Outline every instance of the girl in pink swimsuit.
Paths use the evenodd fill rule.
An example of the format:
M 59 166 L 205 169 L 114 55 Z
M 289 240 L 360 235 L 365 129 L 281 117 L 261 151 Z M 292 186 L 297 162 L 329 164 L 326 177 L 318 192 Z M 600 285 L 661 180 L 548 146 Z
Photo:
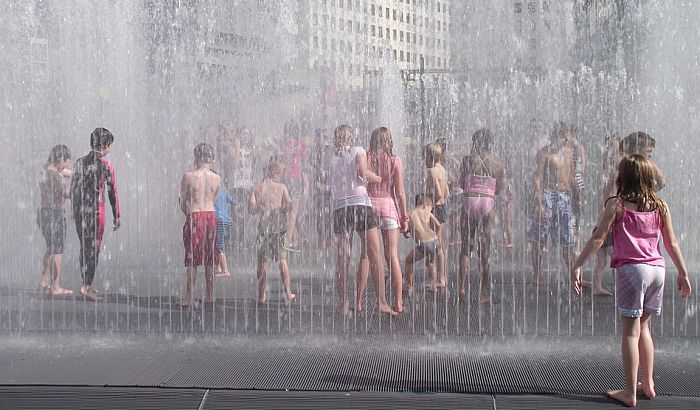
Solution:
M 468 277 L 469 261 L 474 239 L 479 228 L 481 271 L 481 303 L 491 303 L 490 286 L 489 262 L 491 239 L 491 214 L 495 201 L 495 196 L 500 190 L 503 183 L 504 173 L 502 161 L 494 157 L 491 152 L 493 137 L 490 130 L 483 128 L 473 133 L 471 154 L 463 158 L 461 170 L 461 182 L 464 192 L 464 200 L 461 218 L 461 229 L 462 243 L 460 255 L 460 283 L 459 296 L 462 300 L 466 295 L 468 284 Z
M 596 229 L 572 267 L 571 276 L 573 290 L 579 294 L 583 285 L 580 270 L 584 263 L 602 246 L 608 231 L 612 231 L 614 245 L 610 267 L 617 268 L 616 287 L 618 313 L 621 317 L 622 331 L 621 353 L 625 376 L 625 389 L 608 391 L 608 396 L 630 407 L 636 406 L 636 395 L 638 387 L 649 398 L 655 398 L 653 374 L 654 360 L 654 349 L 650 326 L 650 316 L 661 314 L 665 276 L 665 261 L 659 250 L 661 239 L 678 272 L 676 282 L 683 298 L 687 298 L 691 292 L 691 285 L 681 251 L 673 230 L 670 212 L 666 203 L 655 192 L 655 166 L 652 161 L 640 154 L 632 154 L 622 158 L 618 166 L 617 195 L 606 201 L 605 208 L 599 218 Z M 641 365 L 641 383 L 637 383 L 638 369 Z
M 400 261 L 398 255 L 398 231 L 406 232 L 407 228 L 408 217 L 403 178 L 403 166 L 401 158 L 392 152 L 393 140 L 390 131 L 385 127 L 379 127 L 372 132 L 367 157 L 368 166 L 371 171 L 381 177 L 381 183 L 368 183 L 367 188 L 373 211 L 378 218 L 384 247 L 384 256 L 390 271 L 395 302 L 394 310 L 400 313 L 403 311 L 402 282 L 402 275 Z M 365 258 L 362 265 L 362 269 L 369 270 L 369 259 Z

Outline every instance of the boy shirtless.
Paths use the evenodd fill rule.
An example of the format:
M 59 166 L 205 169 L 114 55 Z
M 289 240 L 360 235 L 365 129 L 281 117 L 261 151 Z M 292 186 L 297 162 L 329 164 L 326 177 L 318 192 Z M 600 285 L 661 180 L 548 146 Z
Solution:
M 210 165 L 214 160 L 214 149 L 210 144 L 200 143 L 194 148 L 194 170 L 185 172 L 182 178 L 180 192 L 180 205 L 186 219 L 183 229 L 183 241 L 185 249 L 185 264 L 187 271 L 186 295 L 182 307 L 192 307 L 193 301 L 192 289 L 195 283 L 197 275 L 197 267 L 203 264 L 205 268 L 206 289 L 204 303 L 213 303 L 213 283 L 214 265 L 218 263 L 218 252 L 215 245 L 217 224 L 216 222 L 214 202 L 221 183 L 221 177 L 210 169 Z
M 433 291 L 439 285 L 437 282 L 435 260 L 439 256 L 440 244 L 437 232 L 441 228 L 441 224 L 433 213 L 433 202 L 429 195 L 425 194 L 418 194 L 415 198 L 415 209 L 410 213 L 408 227 L 408 233 L 412 234 L 417 246 L 405 257 L 405 266 L 406 280 L 409 294 L 413 294 L 414 290 L 414 262 L 425 258 L 425 263 L 431 282 L 427 287 Z
M 447 172 L 441 163 L 443 152 L 441 145 L 437 143 L 427 144 L 424 150 L 424 158 L 426 167 L 428 171 L 426 178 L 426 191 L 427 195 L 431 196 L 434 206 L 432 211 L 434 216 L 440 223 L 437 233 L 440 243 L 440 247 L 437 259 L 437 267 L 439 276 L 438 280 L 437 287 L 444 288 L 446 284 L 446 262 L 444 242 L 445 242 L 443 225 L 447 219 L 446 206 L 447 200 L 450 194 L 449 190 Z
M 270 259 L 277 260 L 279 264 L 281 278 L 285 289 L 287 302 L 294 300 L 296 296 L 291 291 L 289 271 L 286 252 L 287 214 L 292 209 L 292 200 L 286 186 L 280 182 L 284 174 L 285 166 L 280 160 L 272 159 L 265 168 L 263 182 L 253 186 L 248 197 L 248 209 L 250 213 L 260 215 L 257 240 L 258 250 L 258 264 L 257 268 L 258 290 L 258 304 L 266 304 L 266 281 L 267 265 Z
M 556 122 L 552 131 L 550 144 L 539 151 L 536 158 L 536 168 L 534 176 L 534 187 L 535 213 L 528 234 L 529 239 L 532 244 L 532 261 L 535 279 L 541 282 L 544 278 L 541 273 L 541 253 L 548 236 L 555 227 L 560 231 L 558 241 L 568 272 L 573 261 L 575 240 L 575 215 L 580 213 L 580 194 L 579 187 L 575 180 L 575 165 L 573 149 L 565 144 L 569 133 L 568 126 L 562 122 Z

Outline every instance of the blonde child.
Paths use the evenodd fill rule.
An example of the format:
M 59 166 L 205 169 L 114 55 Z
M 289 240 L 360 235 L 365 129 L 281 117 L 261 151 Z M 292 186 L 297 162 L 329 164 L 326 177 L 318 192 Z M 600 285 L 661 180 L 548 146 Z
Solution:
M 571 272 L 572 285 L 575 292 L 580 294 L 583 283 L 580 272 L 581 265 L 601 247 L 608 231 L 612 231 L 614 245 L 610 267 L 617 268 L 616 285 L 618 312 L 622 319 L 622 334 L 621 349 L 625 378 L 625 389 L 608 391 L 608 396 L 631 407 L 636 406 L 636 393 L 638 386 L 648 398 L 656 397 L 653 378 L 654 349 L 650 328 L 650 315 L 661 315 L 665 274 L 665 261 L 659 250 L 661 239 L 678 272 L 676 282 L 683 298 L 687 298 L 691 292 L 691 286 L 679 244 L 674 233 L 670 212 L 667 205 L 654 191 L 656 168 L 652 161 L 643 155 L 633 154 L 622 158 L 618 167 L 617 194 L 606 201 L 605 208 L 599 218 L 597 229 L 573 265 Z M 641 366 L 641 383 L 637 384 L 637 370 Z
M 258 254 L 257 278 L 258 282 L 258 304 L 266 304 L 266 281 L 267 265 L 270 259 L 277 260 L 279 264 L 280 274 L 286 294 L 286 299 L 289 303 L 297 297 L 291 292 L 290 275 L 287 260 L 287 215 L 292 207 L 292 200 L 285 184 L 281 183 L 285 169 L 284 163 L 273 158 L 267 165 L 265 169 L 263 182 L 257 184 L 253 186 L 248 197 L 248 209 L 250 213 L 260 215 L 257 240 Z
M 433 290 L 439 285 L 437 282 L 437 275 L 435 262 L 439 254 L 440 248 L 440 242 L 437 232 L 441 228 L 441 224 L 433 213 L 433 202 L 431 197 L 426 194 L 418 194 L 415 198 L 415 209 L 410 213 L 408 227 L 408 232 L 413 236 L 416 246 L 405 258 L 405 269 L 407 286 L 409 295 L 414 293 L 414 263 L 424 258 L 427 271 L 431 281 L 427 288 Z
M 442 288 L 446 287 L 446 259 L 444 243 L 445 239 L 444 230 L 442 226 L 446 220 L 446 206 L 447 200 L 450 194 L 448 183 L 447 173 L 441 162 L 443 154 L 442 146 L 438 143 L 430 143 L 424 147 L 423 156 L 427 170 L 426 181 L 426 193 L 432 197 L 433 205 L 433 214 L 440 223 L 437 233 L 440 241 L 440 248 L 437 258 L 438 280 L 437 287 Z

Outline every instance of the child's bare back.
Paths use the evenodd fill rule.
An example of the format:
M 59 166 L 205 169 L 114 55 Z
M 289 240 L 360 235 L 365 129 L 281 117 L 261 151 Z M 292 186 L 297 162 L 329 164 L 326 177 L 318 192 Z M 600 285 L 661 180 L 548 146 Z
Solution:
M 219 188 L 221 184 L 221 177 L 206 167 L 202 167 L 195 170 L 186 172 L 183 176 L 181 198 L 183 198 L 183 210 L 188 216 L 191 212 L 210 211 L 214 211 L 214 202 Z
M 434 203 L 437 206 L 445 204 L 448 196 L 449 196 L 449 190 L 447 174 L 446 170 L 440 163 L 436 163 L 433 167 L 428 169 L 428 177 L 426 183 L 427 193 L 432 195 Z
M 252 211 L 260 214 L 260 225 L 277 225 L 286 223 L 286 212 L 291 204 L 291 199 L 287 187 L 282 183 L 273 181 L 272 179 L 265 179 L 264 181 L 253 186 L 250 196 L 249 203 L 252 207 Z
M 410 229 L 417 244 L 418 243 L 426 243 L 438 239 L 438 235 L 435 231 L 440 224 L 435 217 L 429 210 L 418 207 L 410 213 Z

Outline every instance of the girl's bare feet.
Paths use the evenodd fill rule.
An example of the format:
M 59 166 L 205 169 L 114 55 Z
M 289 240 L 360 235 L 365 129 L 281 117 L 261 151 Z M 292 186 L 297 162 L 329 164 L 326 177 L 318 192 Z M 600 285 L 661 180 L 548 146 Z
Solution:
M 458 296 L 459 300 L 462 301 L 466 298 L 466 293 L 467 293 L 465 288 L 461 288 L 459 291 Z
M 391 316 L 396 316 L 399 314 L 391 308 L 388 304 L 380 304 L 378 308 L 379 312 L 383 314 L 387 314 Z
M 194 303 L 192 298 L 188 298 L 190 299 L 184 299 L 186 300 L 182 301 L 181 306 L 184 308 L 188 308 L 192 307 Z
M 350 308 L 348 303 L 344 303 L 339 306 L 337 310 L 339 314 L 343 315 L 344 316 L 349 316 L 350 314 Z
M 653 381 L 648 385 L 647 385 L 643 383 L 642 382 L 638 383 L 638 389 L 642 391 L 645 396 L 650 399 L 654 399 L 656 396 L 654 385 Z
M 216 277 L 228 277 L 230 276 L 230 272 L 228 271 L 218 271 L 213 275 Z
M 85 298 L 91 301 L 97 301 L 97 297 L 95 289 L 90 286 L 85 286 L 81 287 L 80 292 Z
M 401 313 L 403 313 L 403 304 L 397 304 L 399 303 L 395 304 L 394 311 L 395 311 L 400 314 Z
M 44 290 L 49 288 L 50 286 L 47 280 L 43 279 L 41 279 L 39 284 L 38 286 L 40 290 Z
M 491 298 L 489 294 L 487 293 L 481 293 L 480 300 L 481 303 L 484 304 L 490 304 L 491 302 Z
M 296 295 L 294 293 L 289 292 L 286 296 L 286 303 L 290 304 L 296 299 Z
M 629 407 L 636 407 L 637 402 L 636 395 L 629 395 L 626 391 L 622 390 L 611 390 L 606 393 L 612 399 L 618 401 Z
M 355 308 L 354 308 L 356 312 L 362 312 L 363 310 L 363 306 L 361 302 L 362 301 L 359 301 L 355 303 Z
M 73 295 L 74 291 L 66 289 L 58 287 L 59 288 L 52 288 L 48 293 L 52 296 L 69 296 Z

